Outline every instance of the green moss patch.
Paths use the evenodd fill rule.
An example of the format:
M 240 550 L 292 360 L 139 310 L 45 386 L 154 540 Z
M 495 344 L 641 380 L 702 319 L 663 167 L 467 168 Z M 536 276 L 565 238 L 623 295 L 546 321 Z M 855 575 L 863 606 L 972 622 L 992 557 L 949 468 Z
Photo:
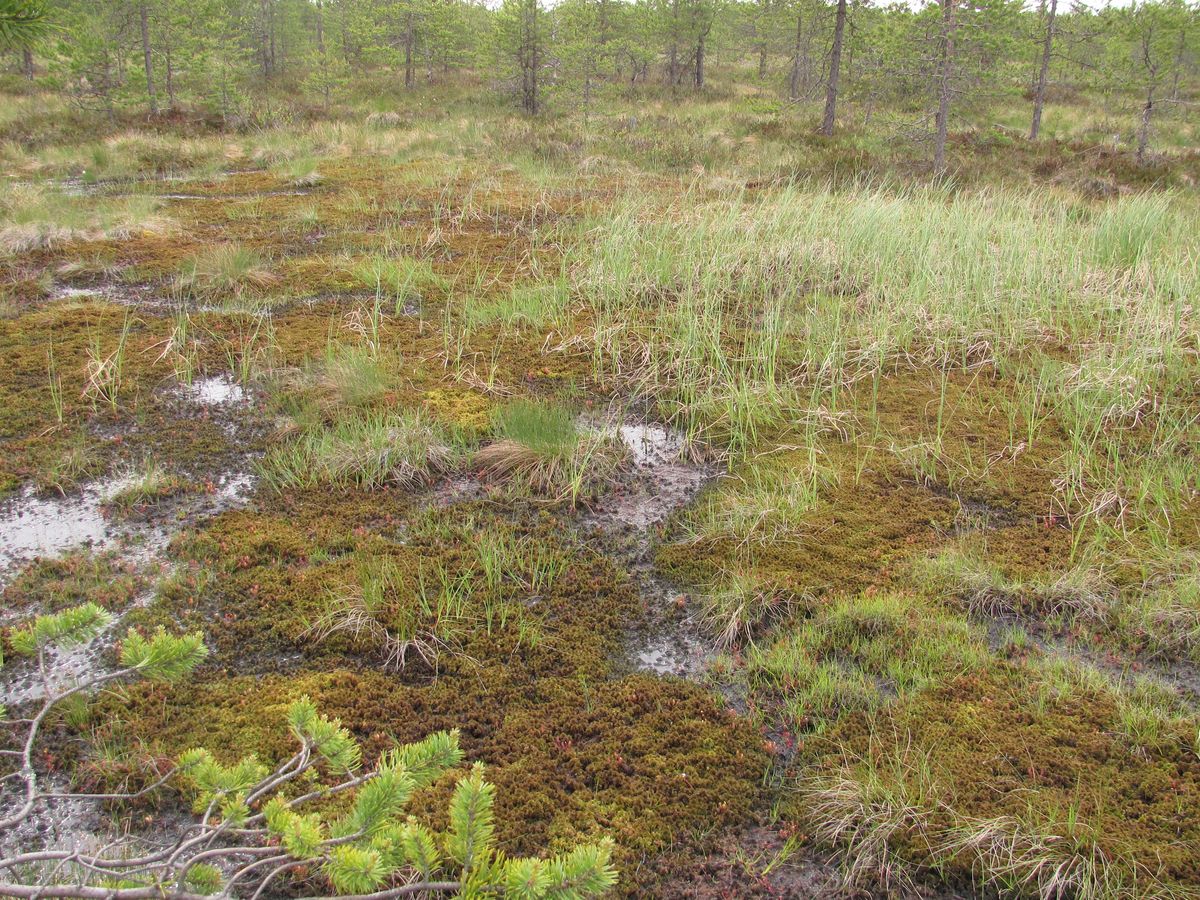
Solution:
M 910 806 L 912 813 L 888 841 L 891 851 L 913 864 L 934 865 L 965 884 L 972 874 L 992 879 L 1005 872 L 1004 843 L 1047 862 L 1047 870 L 1031 879 L 1035 885 L 1065 859 L 1070 867 L 1091 866 L 1115 884 L 1137 880 L 1147 889 L 1160 882 L 1178 888 L 1200 879 L 1200 771 L 1194 719 L 1174 719 L 1159 709 L 1160 731 L 1152 748 L 1132 739 L 1127 728 L 1130 699 L 1094 683 L 1062 683 L 1033 667 L 1001 665 L 955 678 L 872 716 L 851 715 L 819 741 L 819 763 L 794 811 L 803 817 L 818 809 L 816 825 L 836 809 L 834 788 L 878 804 L 876 824 L 895 821 L 899 802 Z M 1019 866 L 1010 875 L 1029 874 Z

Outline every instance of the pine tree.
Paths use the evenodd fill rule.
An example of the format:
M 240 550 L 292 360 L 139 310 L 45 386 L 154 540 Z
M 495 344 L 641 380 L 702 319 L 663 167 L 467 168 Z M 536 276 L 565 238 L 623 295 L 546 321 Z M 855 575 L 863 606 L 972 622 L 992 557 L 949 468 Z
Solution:
M 42 0 L 0 0 L 0 49 L 29 49 L 48 35 L 54 25 L 48 8 Z
M 590 898 L 605 893 L 616 881 L 611 841 L 582 845 L 550 859 L 507 857 L 496 845 L 495 790 L 478 761 L 459 777 L 451 798 L 446 831 L 436 831 L 407 814 L 412 795 L 461 766 L 464 756 L 457 731 L 439 732 L 387 751 L 365 772 L 361 748 L 341 722 L 322 715 L 304 695 L 289 706 L 285 723 L 296 743 L 296 753 L 273 767 L 252 756 L 226 764 L 201 747 L 181 753 L 174 768 L 146 790 L 156 790 L 173 783 L 188 798 L 199 821 L 183 835 L 181 849 L 149 850 L 138 857 L 115 851 L 48 850 L 0 857 L 0 896 L 35 897 L 46 885 L 38 879 L 45 872 L 59 887 L 65 877 L 76 879 L 71 891 L 100 891 L 111 900 L 133 900 L 151 895 L 169 900 L 204 893 L 255 893 L 303 865 L 337 894 L 366 894 L 397 887 L 407 893 L 524 898 Z M 188 676 L 208 655 L 199 634 L 176 636 L 160 630 L 148 636 L 131 629 L 119 645 L 119 668 L 48 695 L 36 716 L 18 723 L 27 729 L 16 775 L 24 788 L 0 808 L 0 829 L 18 828 L 46 800 L 34 764 L 42 725 L 57 705 L 73 696 L 113 682 L 135 678 L 167 683 Z M 43 658 L 51 650 L 89 644 L 113 623 L 111 614 L 92 602 L 43 616 L 11 631 L 7 644 L 16 655 Z M 30 863 L 69 859 L 75 866 L 45 869 Z M 109 802 L 135 799 L 147 792 L 104 795 Z M 266 860 L 267 865 L 242 866 L 247 857 Z M 329 805 L 319 801 L 338 794 L 345 802 Z

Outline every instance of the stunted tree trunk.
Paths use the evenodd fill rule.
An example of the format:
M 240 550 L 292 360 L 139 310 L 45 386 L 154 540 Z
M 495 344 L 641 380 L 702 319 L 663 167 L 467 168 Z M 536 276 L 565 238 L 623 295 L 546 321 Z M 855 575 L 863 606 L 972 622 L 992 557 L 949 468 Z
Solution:
M 1143 107 L 1137 132 L 1137 139 L 1136 160 L 1139 165 L 1144 164 L 1149 146 L 1152 118 L 1154 106 L 1154 93 L 1152 85 L 1147 91 L 1147 95 Z
M 838 95 L 841 60 L 847 11 L 847 0 L 838 0 L 833 41 L 831 52 L 829 77 L 827 85 L 825 109 L 820 133 L 830 137 L 833 133 L 836 121 L 836 108 Z
M 583 107 L 585 128 L 590 126 L 590 115 L 592 92 L 592 78 L 591 63 L 589 59 L 585 69 L 583 88 Z
M 405 66 L 405 88 L 412 88 L 415 80 L 414 73 L 414 28 L 413 15 L 410 11 L 406 17 L 406 26 L 404 40 Z
M 934 172 L 942 175 L 946 169 L 945 155 L 948 132 L 948 123 L 952 92 L 955 29 L 957 25 L 956 18 L 956 0 L 940 0 L 942 9 L 942 31 L 941 50 L 938 71 L 938 107 L 935 122 Z
M 156 116 L 158 111 L 153 75 L 152 54 L 149 33 L 149 17 L 147 3 L 142 1 L 139 8 L 141 39 L 150 113 Z
M 794 101 L 799 99 L 804 68 L 804 47 L 803 20 L 802 15 L 798 14 L 796 21 L 795 41 L 792 67 L 790 76 L 789 93 L 790 99 Z
M 1031 141 L 1038 139 L 1042 117 L 1050 63 L 1052 54 L 1055 31 L 1057 0 L 1050 0 L 1046 17 L 1046 25 L 1038 77 L 1035 87 L 1034 96 L 1034 105 L 1030 133 L 1029 137 Z
M 679 25 L 679 0 L 672 0 L 671 9 L 671 37 L 668 54 L 668 82 L 673 92 L 679 80 L 679 49 L 678 45 Z
M 1179 35 L 1172 79 L 1171 100 L 1179 100 L 1179 86 L 1181 77 L 1185 67 L 1185 59 L 1187 47 L 1187 32 L 1186 28 L 1181 28 Z
M 1156 88 L 1159 83 L 1160 66 L 1152 50 L 1154 29 L 1152 25 L 1141 32 L 1140 39 L 1140 53 L 1146 76 L 1146 98 L 1143 106 L 1137 133 L 1136 161 L 1139 165 L 1144 164 L 1149 146 L 1152 118 L 1154 110 Z
M 319 0 L 316 4 L 316 34 L 317 48 L 320 61 L 322 89 L 323 109 L 328 110 L 330 103 L 330 85 L 328 59 L 325 41 L 323 16 L 324 0 Z
M 275 73 L 277 66 L 276 39 L 275 20 L 274 14 L 275 10 L 273 1 L 268 7 L 269 15 L 268 23 L 269 45 L 269 51 L 271 74 Z
M 276 57 L 275 46 L 274 11 L 272 0 L 259 0 L 260 20 L 260 51 L 261 71 L 264 78 L 269 78 L 274 74 Z
M 171 45 L 169 41 L 165 46 L 164 50 L 165 66 L 165 85 L 168 97 L 169 109 L 173 111 L 177 109 L 177 101 L 174 80 L 173 55 L 171 51 Z
M 26 79 L 32 82 L 34 79 L 34 60 L 31 48 L 25 47 L 22 52 L 22 71 Z
M 705 62 L 706 40 L 708 29 L 706 26 L 698 36 L 695 54 L 694 85 L 697 90 L 703 89 L 705 82 Z
M 538 9 L 538 0 L 525 0 L 522 6 L 520 45 L 518 57 L 522 75 L 522 106 L 530 115 L 536 115 L 539 108 L 538 83 L 538 72 L 541 61 L 541 51 L 537 17 Z
M 259 50 L 262 77 L 266 78 L 270 76 L 270 45 L 268 33 L 268 0 L 260 0 L 260 32 L 259 39 L 260 45 Z

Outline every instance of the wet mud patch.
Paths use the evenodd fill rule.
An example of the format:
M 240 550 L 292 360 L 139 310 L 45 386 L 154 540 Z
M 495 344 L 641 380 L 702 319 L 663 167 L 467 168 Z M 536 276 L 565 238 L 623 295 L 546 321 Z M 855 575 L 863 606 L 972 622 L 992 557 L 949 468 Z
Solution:
M 45 302 L 50 303 L 101 302 L 121 306 L 138 308 L 163 312 L 169 311 L 176 305 L 176 301 L 170 297 L 168 290 L 152 285 L 140 285 L 109 281 L 104 281 L 83 287 L 66 284 L 58 285 L 52 288 Z
M 586 511 L 579 524 L 584 531 L 596 534 L 628 573 L 641 599 L 644 621 L 628 632 L 626 642 L 627 663 L 634 668 L 660 674 L 699 679 L 714 655 L 689 616 L 688 595 L 658 573 L 653 557 L 655 541 L 671 516 L 691 502 L 704 485 L 717 476 L 715 464 L 691 459 L 684 435 L 660 424 L 629 421 L 617 425 L 615 429 L 631 460 L 632 471 Z
M 228 384 L 203 384 L 201 393 L 163 403 L 152 400 L 140 409 L 134 424 L 111 425 L 110 443 L 117 449 L 119 475 L 88 481 L 66 492 L 39 492 L 32 485 L 0 502 L 0 624 L 10 624 L 86 602 L 98 603 L 114 615 L 111 624 L 90 644 L 49 651 L 41 668 L 34 659 L 10 659 L 0 675 L 0 701 L 20 716 L 51 694 L 114 668 L 117 642 L 155 597 L 154 586 L 170 568 L 164 554 L 172 535 L 183 526 L 249 502 L 255 482 L 245 438 L 256 433 L 253 412 Z M 112 816 L 95 799 L 70 799 L 42 804 L 15 832 L 0 839 L 4 846 L 25 849 L 41 845 L 84 846 L 100 840 Z M 45 778 L 64 792 L 72 787 L 65 771 L 91 738 L 51 742 Z M 212 406 L 219 406 L 227 428 L 211 423 L 218 434 L 199 439 L 189 415 L 210 419 Z M 143 464 L 149 453 L 158 459 L 172 459 L 187 476 Z
M 6 855 L 28 852 L 29 848 L 97 850 L 106 844 L 102 836 L 111 821 L 108 815 L 93 801 L 68 798 L 61 798 L 44 802 L 42 811 L 0 834 L 0 853 Z M 71 787 L 69 779 L 61 778 L 46 781 L 47 789 L 67 793 Z
M 246 388 L 226 372 L 214 375 L 196 378 L 189 382 L 184 382 L 179 385 L 178 392 L 182 398 L 208 408 L 222 408 L 243 403 L 247 398 Z

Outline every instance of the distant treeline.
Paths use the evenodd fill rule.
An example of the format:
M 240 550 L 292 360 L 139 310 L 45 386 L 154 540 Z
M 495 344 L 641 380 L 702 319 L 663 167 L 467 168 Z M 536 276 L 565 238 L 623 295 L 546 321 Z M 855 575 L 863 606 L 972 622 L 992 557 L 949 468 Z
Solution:
M 82 105 L 110 111 L 143 107 L 153 113 L 186 107 L 229 118 L 242 115 L 255 97 L 275 85 L 315 106 L 329 108 L 366 82 L 386 78 L 402 89 L 465 79 L 481 93 L 509 97 L 532 115 L 546 109 L 589 112 L 602 92 L 658 88 L 677 95 L 704 90 L 714 66 L 731 79 L 774 88 L 786 99 L 823 101 L 822 131 L 833 132 L 841 104 L 912 111 L 914 126 L 928 128 L 939 165 L 950 120 L 960 110 L 1023 96 L 1030 109 L 1030 137 L 1037 137 L 1043 103 L 1085 91 L 1120 99 L 1144 156 L 1157 114 L 1194 108 L 1200 100 L 1200 4 L 1163 0 L 1097 10 L 1046 0 L 1033 7 L 1019 0 L 935 0 L 918 9 L 899 3 L 884 7 L 851 0 L 688 0 L 505 0 L 497 8 L 469 0 L 53 0 L 48 9 L 55 27 L 30 50 L 18 51 L 25 75 L 69 93 Z

